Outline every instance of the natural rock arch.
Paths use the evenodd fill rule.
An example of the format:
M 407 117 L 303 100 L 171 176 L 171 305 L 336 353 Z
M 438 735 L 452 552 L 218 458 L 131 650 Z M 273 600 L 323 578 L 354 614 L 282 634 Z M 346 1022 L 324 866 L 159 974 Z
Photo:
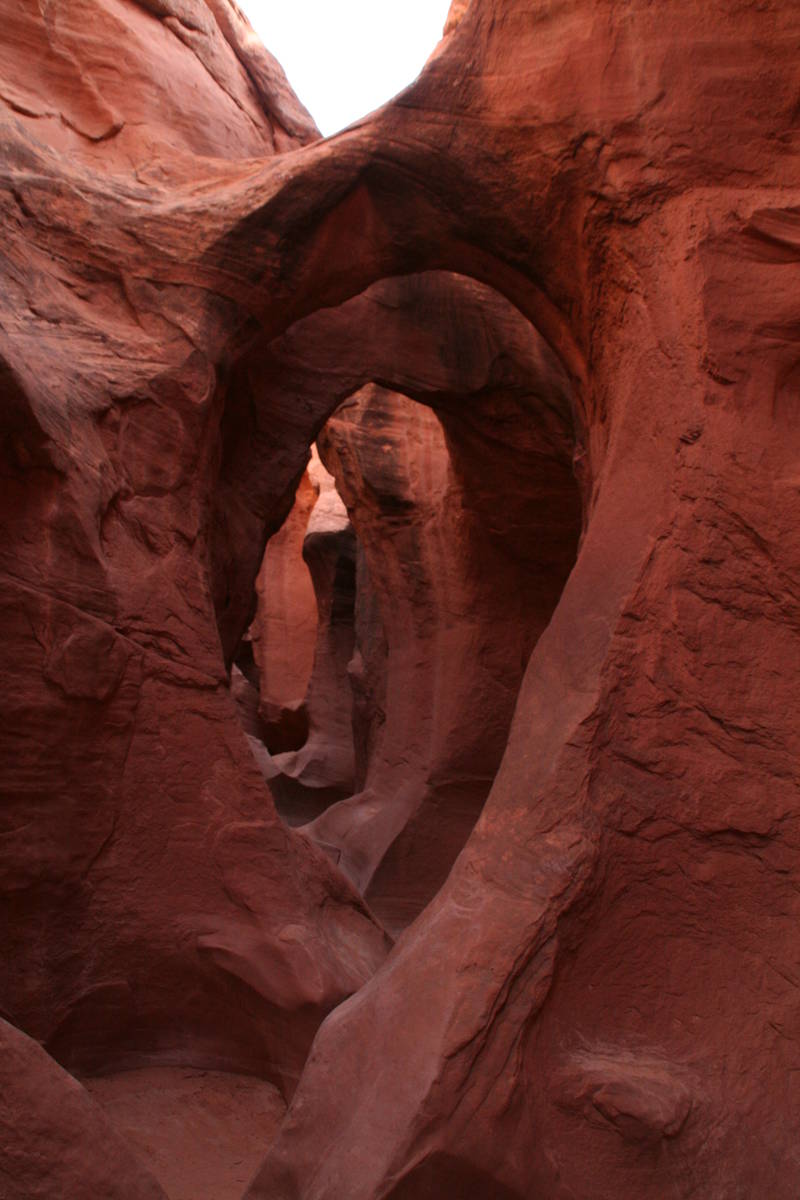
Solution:
M 226 374 L 257 339 L 264 344 L 319 306 L 340 303 L 384 275 L 442 267 L 486 280 L 516 302 L 555 347 L 575 383 L 590 470 L 586 530 L 576 567 L 529 665 L 504 762 L 478 825 L 443 889 L 376 975 L 324 1024 L 293 1108 L 252 1195 L 375 1200 L 424 1157 L 447 1155 L 513 1192 L 587 1191 L 587 1171 L 602 1164 L 592 1198 L 743 1192 L 794 1200 L 798 1170 L 784 1115 L 797 1109 L 796 990 L 789 968 L 797 928 L 794 680 L 800 660 L 794 578 L 799 558 L 796 491 L 797 282 L 796 18 L 791 5 L 611 3 L 476 0 L 413 89 L 349 132 L 268 160 L 233 158 L 219 138 L 198 155 L 182 112 L 171 126 L 120 88 L 110 120 L 90 87 L 44 111 L 14 91 L 4 110 L 0 200 L 5 240 L 0 345 L 11 415 L 4 428 L 0 551 L 8 834 L 3 846 L 4 916 L 13 917 L 2 1003 L 21 1027 L 69 1055 L 134 1056 L 161 1046 L 295 1078 L 318 1020 L 372 973 L 384 950 L 381 934 L 341 875 L 303 840 L 280 831 L 232 713 L 212 601 L 208 537 Z M 272 123 L 258 115 L 243 67 L 212 22 L 193 39 L 135 7 L 138 22 L 182 56 L 219 51 L 229 85 L 256 119 L 256 153 L 277 142 Z M 81 39 L 8 0 L 23 50 L 3 72 L 38 71 L 47 39 Z M 148 163 L 135 155 L 140 117 L 154 128 Z
M 424 585 L 423 544 L 403 550 L 411 576 L 405 590 L 400 557 L 391 585 L 383 567 L 392 557 L 391 517 L 382 525 L 379 505 L 371 518 L 355 499 L 361 485 L 336 471 L 358 532 L 368 537 L 370 573 L 381 585 L 380 603 L 389 644 L 388 723 L 381 736 L 382 769 L 372 751 L 366 788 L 307 827 L 308 834 L 332 855 L 394 932 L 420 911 L 444 878 L 480 811 L 503 748 L 525 662 L 548 621 L 576 555 L 581 523 L 580 491 L 572 472 L 576 456 L 573 387 L 557 358 L 521 313 L 495 291 L 462 276 L 431 272 L 382 282 L 343 305 L 304 319 L 267 347 L 254 347 L 230 377 L 223 423 L 224 458 L 215 502 L 218 587 L 221 632 L 230 654 L 252 611 L 252 582 L 270 512 L 281 512 L 307 455 L 307 445 L 343 401 L 373 380 L 433 408 L 444 428 L 434 452 L 452 462 L 452 486 L 461 490 L 462 535 L 470 538 L 452 584 L 467 589 L 459 602 L 474 616 L 449 616 L 432 573 Z M 351 446 L 366 455 L 356 473 L 364 482 L 364 496 L 377 494 L 382 459 L 397 463 L 397 505 L 414 503 L 412 478 L 403 485 L 403 427 L 413 424 L 413 403 L 395 432 L 377 400 Z M 302 781 L 302 764 L 317 753 L 310 745 L 293 756 L 289 775 Z M 425 658 L 431 665 L 408 674 L 406 663 Z M 435 565 L 445 585 L 449 568 L 443 555 Z M 340 729 L 327 753 L 345 749 Z M 338 440 L 325 436 L 334 467 Z M 438 647 L 432 631 L 440 626 L 445 641 Z M 450 694 L 436 702 L 433 693 L 444 686 Z M 481 534 L 481 524 L 498 527 L 494 535 Z M 376 459 L 367 447 L 373 427 Z M 274 787 L 287 786 L 268 773 Z
M 394 389 L 437 409 L 464 407 L 495 388 L 527 396 L 533 412 L 568 458 L 570 441 L 578 458 L 581 489 L 587 493 L 588 475 L 581 430 L 580 407 L 571 378 L 533 325 L 502 295 L 475 280 L 448 272 L 431 272 L 381 281 L 351 300 L 296 322 L 280 337 L 265 344 L 260 338 L 227 373 L 221 429 L 223 453 L 213 498 L 212 555 L 213 585 L 220 632 L 227 659 L 232 657 L 252 614 L 252 582 L 259 567 L 266 535 L 279 525 L 288 511 L 312 441 L 336 408 L 359 388 L 371 382 Z

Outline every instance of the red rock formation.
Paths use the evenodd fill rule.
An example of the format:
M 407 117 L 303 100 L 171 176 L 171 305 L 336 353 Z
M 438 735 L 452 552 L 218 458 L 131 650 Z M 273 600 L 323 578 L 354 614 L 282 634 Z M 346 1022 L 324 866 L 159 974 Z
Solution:
M 519 300 L 576 375 L 587 488 L 586 530 L 574 572 L 529 664 L 504 762 L 478 826 L 443 888 L 379 973 L 323 1026 L 293 1108 L 251 1197 L 473 1197 L 794 1196 L 800 1180 L 786 1117 L 797 1109 L 795 1014 L 797 790 L 791 767 L 800 748 L 789 681 L 800 665 L 795 582 L 798 570 L 795 403 L 797 278 L 796 13 L 785 4 L 546 4 L 476 2 L 414 90 L 329 149 L 342 172 L 370 145 L 377 158 L 333 212 L 319 195 L 316 250 L 292 250 L 298 286 L 346 227 L 369 228 L 362 268 L 372 275 L 407 257 L 468 267 Z M 331 258 L 319 275 L 333 288 Z
M 215 492 L 212 537 L 215 601 L 226 657 L 231 658 L 252 613 L 252 577 L 259 570 L 266 519 L 267 530 L 277 529 L 290 507 L 309 446 L 330 414 L 362 385 L 375 379 L 421 401 L 441 407 L 459 396 L 462 401 L 501 386 L 518 393 L 547 395 L 540 408 L 540 421 L 548 420 L 552 437 L 561 437 L 570 420 L 571 384 L 562 366 L 532 325 L 503 296 L 471 279 L 443 272 L 426 272 L 418 276 L 386 280 L 340 306 L 325 309 L 293 324 L 282 336 L 268 343 L 258 341 L 232 370 L 222 422 L 223 445 L 220 475 Z M 269 473 L 257 467 L 262 460 L 272 463 Z
M 248 633 L 259 683 L 260 711 L 266 727 L 266 741 L 273 752 L 298 749 L 308 736 L 308 717 L 304 704 L 313 666 L 317 634 L 318 614 L 313 582 L 302 554 L 309 518 L 319 495 L 319 490 L 307 469 L 301 478 L 292 509 L 283 526 L 268 542 L 256 582 L 257 609 Z
M 354 296 L 386 275 L 441 269 L 474 276 L 511 299 L 545 338 L 571 384 L 585 527 L 576 565 L 526 671 L 506 753 L 481 819 L 443 887 L 382 968 L 323 1025 L 284 1127 L 249 1195 L 317 1200 L 476 1196 L 660 1200 L 666 1195 L 795 1198 L 800 1185 L 793 1130 L 799 1100 L 796 1043 L 798 736 L 793 683 L 800 667 L 796 395 L 798 278 L 797 11 L 785 1 L 475 0 L 415 85 L 385 109 L 332 140 L 267 160 L 198 156 L 185 122 L 173 138 L 155 101 L 143 126 L 120 131 L 71 63 L 93 39 L 80 37 L 60 56 L 32 7 L 3 6 L 17 46 L 1 65 L 12 86 L 0 174 L 4 423 L 2 505 L 4 777 L 9 827 L 3 871 L 6 912 L 14 917 L 2 1003 L 68 1055 L 95 1039 L 130 1047 L 118 1016 L 175 1048 L 179 1036 L 262 1069 L 313 1001 L 309 1023 L 372 970 L 379 935 L 342 881 L 299 837 L 280 832 L 235 721 L 223 674 L 247 625 L 264 541 L 288 509 L 310 443 L 330 410 L 254 375 L 259 353 L 294 321 Z M 426 365 L 419 387 L 431 391 L 434 331 L 423 317 L 410 354 L 360 378 L 413 394 L 401 377 L 409 361 Z M 269 143 L 237 106 L 236 154 Z M 112 0 L 69 6 L 94 33 Z M 148 40 L 172 34 L 171 54 L 191 55 L 167 23 L 148 15 Z M 28 115 L 36 98 L 63 92 L 57 117 Z M 319 337 L 342 313 L 314 317 Z M 405 325 L 383 297 L 387 325 Z
M 581 508 L 570 467 L 571 446 L 566 429 L 557 438 L 518 397 L 498 390 L 478 399 L 452 400 L 443 413 L 454 456 L 453 464 L 442 424 L 431 411 L 397 394 L 373 387 L 360 392 L 326 424 L 319 442 L 345 499 L 365 555 L 370 585 L 376 592 L 382 627 L 361 633 L 359 651 L 362 661 L 375 657 L 372 642 L 386 634 L 386 657 L 370 687 L 380 698 L 380 731 L 373 738 L 363 791 L 321 816 L 307 832 L 331 851 L 391 930 L 408 924 L 441 885 L 476 820 L 500 762 L 525 664 L 559 597 L 575 556 Z
M 0 1020 L 0 1186 L 4 1200 L 83 1200 L 90 1195 L 113 1200 L 166 1200 L 166 1194 L 140 1163 L 81 1085 L 54 1062 L 36 1043 L 5 1021 Z
M 203 4 L 157 5 L 158 13 L 111 1 L 63 6 L 3 5 L 4 87 L 2 356 L 3 416 L 0 481 L 3 725 L 1 761 L 3 794 L 2 889 L 5 965 L 1 988 L 3 1009 L 65 1064 L 94 1070 L 154 1061 L 191 1062 L 265 1074 L 292 1086 L 320 1016 L 362 983 L 384 954 L 385 939 L 356 894 L 321 853 L 283 829 L 234 714 L 222 658 L 207 565 L 210 494 L 217 473 L 221 395 L 213 359 L 232 320 L 223 298 L 206 290 L 201 265 L 188 262 L 214 223 L 192 211 L 225 161 L 286 145 L 286 97 L 278 88 L 267 111 L 233 48 Z M 166 239 L 184 262 L 180 280 L 158 279 L 161 252 L 146 251 L 127 219 L 148 221 L 160 209 L 168 227 L 182 208 L 186 240 Z M 113 49 L 124 47 L 123 72 Z
M 353 651 L 355 590 L 355 537 L 346 511 L 333 480 L 315 451 L 309 468 L 319 495 L 308 520 L 302 552 L 313 582 L 318 620 L 313 667 L 304 706 L 308 716 L 308 737 L 299 749 L 273 756 L 273 763 L 280 773 L 270 781 L 281 811 L 290 824 L 306 823 L 333 801 L 353 792 L 355 770 L 352 719 L 352 695 L 347 672 Z
M 438 423 L 428 416 L 426 425 L 439 444 L 407 438 L 405 418 L 394 423 L 374 405 L 360 426 L 349 472 L 338 471 L 367 550 L 368 573 L 380 585 L 383 619 L 372 623 L 350 668 L 351 683 L 363 694 L 368 645 L 391 627 L 390 681 L 370 667 L 366 689 L 381 695 L 379 722 L 389 715 L 380 750 L 373 736 L 358 796 L 330 811 L 309 833 L 335 857 L 394 929 L 408 922 L 442 882 L 478 813 L 500 759 L 525 661 L 554 607 L 574 558 L 580 512 L 570 465 L 573 445 L 569 384 L 557 362 L 530 324 L 500 295 L 463 277 L 432 273 L 380 285 L 348 304 L 301 321 L 280 339 L 251 356 L 240 376 L 241 392 L 273 439 L 283 430 L 290 444 L 304 418 L 308 437 L 322 415 L 370 377 L 399 380 L 418 399 L 435 406 L 448 432 L 456 473 L 447 487 L 458 497 L 456 509 L 442 511 L 442 479 L 436 484 L 425 463 L 438 452 L 444 470 L 449 458 Z M 331 745 L 349 746 L 350 699 L 344 679 L 325 670 L 344 721 L 337 732 L 331 724 L 295 757 L 279 756 L 284 771 L 306 774 L 317 787 L 335 782 L 329 766 L 306 770 L 331 758 Z M 265 771 L 291 821 L 315 816 L 314 807 L 284 786 L 269 764 Z M 408 401 L 411 423 L 422 424 L 427 415 Z M 304 397 L 304 409 L 285 407 L 281 397 Z M 367 700 L 361 718 L 377 728 Z M 263 486 L 273 496 L 277 480 L 273 473 Z

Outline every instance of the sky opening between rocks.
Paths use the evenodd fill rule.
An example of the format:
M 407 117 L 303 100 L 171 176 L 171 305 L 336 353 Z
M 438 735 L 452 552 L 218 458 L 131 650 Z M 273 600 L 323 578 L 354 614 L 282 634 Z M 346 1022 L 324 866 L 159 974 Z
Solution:
M 267 47 L 281 62 L 292 86 L 325 135 L 333 134 L 386 102 L 413 81 L 440 39 L 449 7 L 449 0 L 334 0 L 236 0 Z

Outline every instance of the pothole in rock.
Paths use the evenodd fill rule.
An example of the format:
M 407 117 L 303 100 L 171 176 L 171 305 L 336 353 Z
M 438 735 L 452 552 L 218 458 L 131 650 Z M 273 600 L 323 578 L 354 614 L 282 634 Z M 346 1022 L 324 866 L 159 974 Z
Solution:
M 238 1200 L 264 1157 L 285 1113 L 285 1104 L 278 1088 L 260 1079 L 228 1073 L 180 1067 L 152 1067 L 80 1080 L 139 1158 L 157 1178 L 170 1200 Z

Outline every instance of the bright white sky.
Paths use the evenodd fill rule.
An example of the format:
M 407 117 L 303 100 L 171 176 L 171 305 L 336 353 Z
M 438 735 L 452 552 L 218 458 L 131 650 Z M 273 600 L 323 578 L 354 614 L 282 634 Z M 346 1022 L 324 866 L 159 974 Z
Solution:
M 294 90 L 315 119 L 322 133 L 328 136 L 375 109 L 412 82 L 441 37 L 449 6 L 449 0 L 236 0 L 265 44 L 281 63 Z

